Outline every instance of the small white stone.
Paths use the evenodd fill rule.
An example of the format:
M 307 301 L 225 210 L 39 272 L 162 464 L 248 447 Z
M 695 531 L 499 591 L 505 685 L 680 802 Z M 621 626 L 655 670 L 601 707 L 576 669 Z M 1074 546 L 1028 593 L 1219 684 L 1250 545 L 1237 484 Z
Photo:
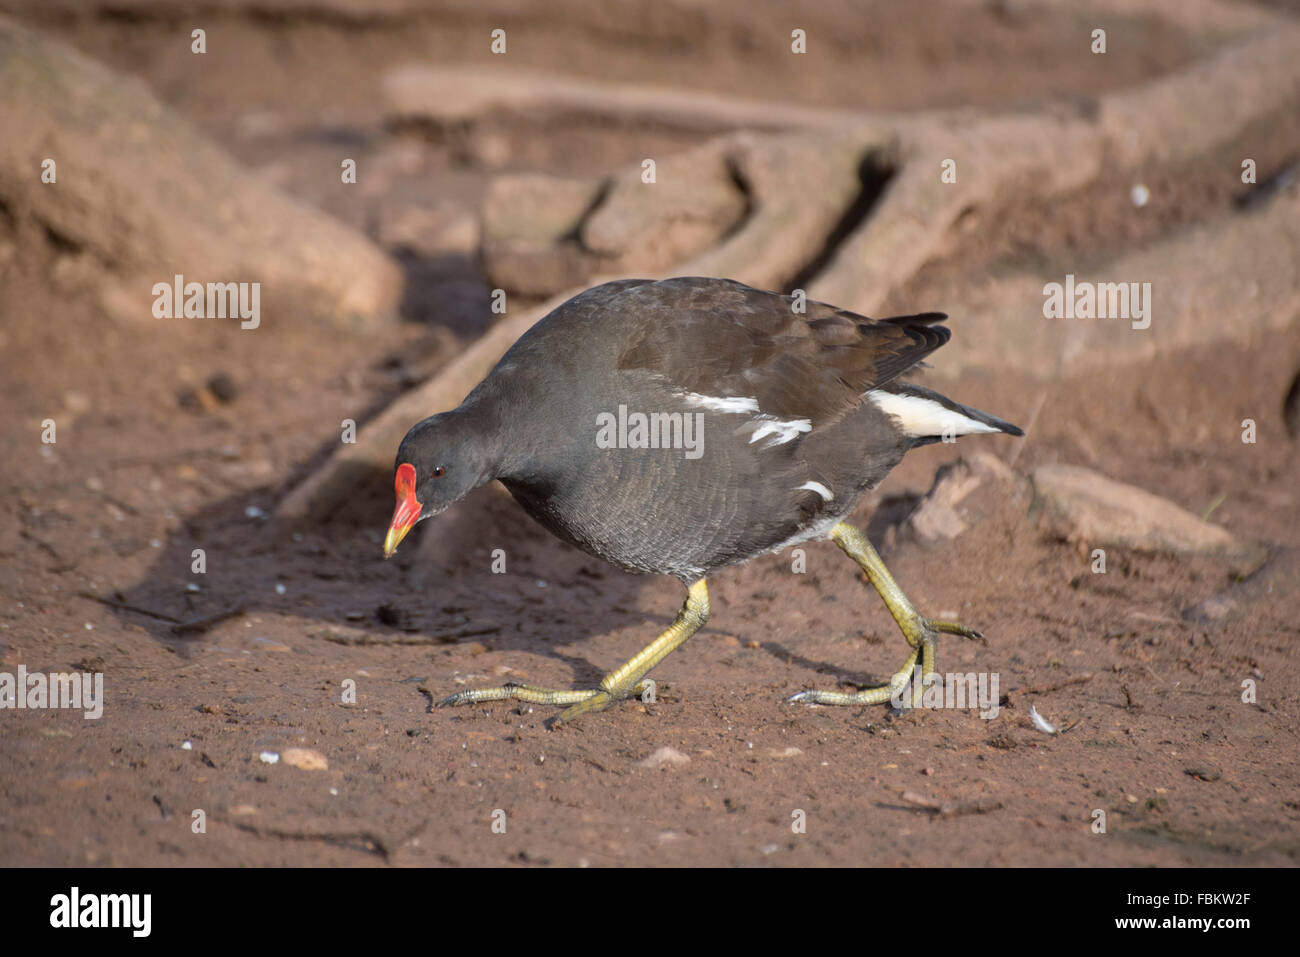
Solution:
M 1150 191 L 1146 185 L 1140 183 L 1133 186 L 1131 190 L 1131 200 L 1134 206 L 1140 208 L 1144 207 L 1149 202 L 1150 196 Z
M 268 764 L 275 764 L 279 762 L 281 756 L 277 753 L 272 751 L 262 751 L 259 755 L 259 760 Z
M 673 748 L 666 746 L 657 749 L 637 764 L 641 767 L 653 768 L 666 766 L 679 767 L 690 763 L 690 757 Z
M 777 759 L 781 759 L 797 757 L 802 755 L 803 751 L 797 747 L 792 746 L 788 746 L 783 749 L 772 748 L 768 749 L 769 756 Z

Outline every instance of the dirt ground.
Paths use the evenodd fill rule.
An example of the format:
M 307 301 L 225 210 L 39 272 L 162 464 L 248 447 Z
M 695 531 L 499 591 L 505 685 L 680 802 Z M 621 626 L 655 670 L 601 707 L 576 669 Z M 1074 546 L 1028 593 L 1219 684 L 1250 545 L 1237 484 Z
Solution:
M 982 629 L 987 645 L 953 639 L 940 647 L 939 671 L 999 673 L 1004 707 L 991 722 L 972 711 L 810 707 L 785 703 L 795 691 L 884 681 L 907 650 L 884 606 L 833 544 L 808 546 L 806 574 L 792 574 L 790 553 L 767 556 L 711 579 L 712 621 L 656 670 L 658 702 L 631 701 L 552 732 L 549 709 L 507 703 L 438 711 L 430 703 L 462 687 L 518 680 L 553 687 L 589 687 L 664 628 L 683 599 L 676 581 L 626 575 L 550 537 L 493 485 L 417 529 L 389 563 L 379 549 L 393 507 L 391 474 L 329 519 L 290 528 L 268 518 L 280 497 L 337 445 L 341 419 L 362 421 L 446 362 L 489 324 L 489 285 L 472 255 L 406 260 L 415 298 L 401 327 L 361 337 L 307 322 L 271 321 L 252 334 L 228 326 L 107 319 L 60 266 L 70 253 L 56 242 L 19 242 L 0 208 L 0 596 L 0 671 L 103 671 L 106 703 L 100 720 L 54 710 L 0 712 L 0 863 L 82 865 L 1295 865 L 1299 852 L 1300 452 L 1283 424 L 1283 401 L 1300 365 L 1300 324 L 1246 347 L 1215 345 L 1054 382 L 1000 370 L 945 377 L 941 350 L 926 381 L 1027 428 L 1027 438 L 972 437 L 915 451 L 856 513 L 920 610 Z M 209 19 L 232 38 L 195 71 L 175 33 L 189 18 L 151 13 L 77 14 L 10 4 L 23 18 L 135 76 L 260 174 L 374 237 L 395 208 L 424 199 L 476 210 L 491 174 L 442 143 L 381 129 L 369 106 L 379 68 L 419 58 L 475 63 L 479 22 L 355 23 L 330 17 L 249 15 L 219 3 Z M 846 7 L 816 8 L 838 31 L 839 69 L 765 70 L 750 39 L 708 34 L 682 46 L 668 27 L 635 55 L 605 55 L 637 45 L 608 22 L 576 34 L 540 26 L 520 62 L 607 80 L 693 83 L 710 90 L 803 103 L 906 109 L 962 104 L 1002 108 L 1126 87 L 1195 60 L 1209 41 L 1148 25 L 1130 35 L 1150 55 L 1112 58 L 1108 70 L 1071 51 L 1073 21 L 1016 13 L 1017 4 L 920 4 L 932 17 L 881 3 L 871 31 Z M 1234 584 L 1217 558 L 1111 551 L 1106 575 L 1092 574 L 1088 552 L 1044 533 L 1023 491 L 972 501 L 970 530 L 941 546 L 919 543 L 902 523 L 940 466 L 980 447 L 1026 472 L 1045 463 L 1081 464 L 1156 493 L 1270 549 L 1270 562 L 1238 588 L 1239 612 L 1208 625 L 1184 613 Z M 961 338 L 960 284 L 1029 261 L 1067 264 L 1235 213 L 1236 191 L 1214 174 L 1223 154 L 1152 175 L 1153 204 L 1141 218 L 1118 174 L 1047 205 L 993 210 L 889 302 L 899 311 L 947 309 Z M 671 130 L 528 129 L 507 130 L 520 170 L 604 169 L 690 144 Z M 356 197 L 321 184 L 337 169 L 337 141 L 387 170 L 379 186 Z M 1299 122 L 1251 132 L 1269 155 L 1300 155 Z M 320 752 L 329 768 L 313 771 L 260 759 L 296 747 Z M 651 768 L 641 762 L 665 746 L 690 760 Z M 1067 733 L 1049 737 L 1030 723 L 1030 706 Z M 227 402 L 204 385 L 220 373 L 233 385 Z M 227 614 L 203 628 L 177 634 L 174 624 Z M 491 573 L 491 552 L 507 548 L 508 573 Z M 1258 421 L 1258 442 L 1242 444 L 1242 419 Z M 57 443 L 39 441 L 45 418 L 58 420 Z M 191 574 L 192 549 L 205 549 L 207 574 Z M 1245 680 L 1257 685 L 1257 703 L 1241 702 Z

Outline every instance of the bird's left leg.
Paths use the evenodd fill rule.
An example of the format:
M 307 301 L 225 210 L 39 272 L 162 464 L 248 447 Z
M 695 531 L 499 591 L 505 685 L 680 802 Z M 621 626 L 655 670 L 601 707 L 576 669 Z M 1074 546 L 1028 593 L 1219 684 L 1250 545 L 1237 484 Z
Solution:
M 891 678 L 889 684 L 863 689 L 854 693 L 808 690 L 795 695 L 789 700 L 807 703 L 843 705 L 880 704 L 897 700 L 910 680 L 912 684 L 911 707 L 921 706 L 924 679 L 935 672 L 935 652 L 938 634 L 945 633 L 983 640 L 980 633 L 957 623 L 927 619 L 919 613 L 895 581 L 865 534 L 855 527 L 846 523 L 839 523 L 830 531 L 830 536 L 862 569 L 886 605 L 912 650 L 904 664 Z M 919 657 L 921 664 L 921 682 L 915 681 L 914 670 Z

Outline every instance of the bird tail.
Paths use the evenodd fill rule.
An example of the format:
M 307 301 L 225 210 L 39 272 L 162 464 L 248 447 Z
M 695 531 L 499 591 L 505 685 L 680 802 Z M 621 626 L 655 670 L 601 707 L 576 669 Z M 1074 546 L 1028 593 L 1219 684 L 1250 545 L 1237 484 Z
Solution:
M 941 440 L 947 436 L 1000 432 L 1017 436 L 1025 434 L 1020 428 L 989 413 L 960 404 L 937 392 L 909 383 L 897 383 L 887 390 L 872 390 L 867 397 L 882 410 L 892 417 L 903 432 L 917 441 L 918 445 Z

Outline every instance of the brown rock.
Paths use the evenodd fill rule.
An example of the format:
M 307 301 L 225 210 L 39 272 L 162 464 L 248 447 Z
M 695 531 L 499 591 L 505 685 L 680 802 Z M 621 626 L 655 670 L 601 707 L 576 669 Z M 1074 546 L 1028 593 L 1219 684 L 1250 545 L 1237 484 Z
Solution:
M 574 180 L 540 174 L 518 174 L 498 177 L 491 185 L 483 207 L 482 261 L 490 283 L 512 292 L 530 296 L 548 296 L 585 282 L 596 270 L 597 260 L 581 247 L 576 238 L 580 223 L 598 199 L 603 186 L 600 180 Z
M 978 511 L 974 516 L 962 505 L 977 489 L 990 484 L 1011 484 L 1015 479 L 1015 473 L 999 459 L 989 452 L 977 452 L 938 470 L 933 486 L 907 520 L 907 528 L 923 541 L 938 541 L 957 537 L 978 519 Z
M 710 248 L 746 214 L 746 199 L 734 179 L 728 155 L 730 147 L 726 140 L 715 140 L 695 149 L 665 157 L 655 157 L 655 182 L 644 182 L 641 163 L 617 175 L 602 203 L 581 223 L 582 246 L 607 261 L 606 269 L 616 273 L 641 274 L 663 271 Z
M 1039 512 L 1047 529 L 1063 538 L 1092 547 L 1115 546 L 1143 551 L 1219 556 L 1231 561 L 1241 575 L 1258 568 L 1267 556 L 1267 550 L 1256 544 L 1240 541 L 1224 528 L 1207 522 L 1172 502 L 1133 486 L 1117 482 L 1093 470 L 1075 466 L 1051 465 L 1038 467 L 1031 476 L 1035 495 L 1033 507 Z
M 395 319 L 402 288 L 401 269 L 369 240 L 328 216 L 282 194 L 228 156 L 187 121 L 164 107 L 140 81 L 116 74 L 77 51 L 5 17 L 0 17 L 0 150 L 0 197 L 20 224 L 58 236 L 80 251 L 75 280 L 94 282 L 102 305 L 126 319 L 154 323 L 152 285 L 183 274 L 187 282 L 261 282 L 261 320 L 277 315 L 315 315 L 350 328 L 368 328 Z M 44 159 L 57 161 L 55 184 L 42 183 L 39 175 Z
M 385 248 L 397 251 L 408 251 L 427 258 L 451 254 L 469 256 L 475 253 L 480 244 L 480 228 L 477 214 L 456 203 L 441 203 L 430 206 L 414 206 L 402 201 L 382 209 L 376 231 L 377 241 Z
M 1300 550 L 1293 548 L 1279 548 L 1259 570 L 1244 581 L 1236 582 L 1226 589 L 1185 609 L 1182 613 L 1183 619 L 1207 627 L 1220 627 L 1257 611 L 1259 604 L 1278 600 L 1275 596 L 1300 593 Z
M 510 240 L 544 244 L 553 243 L 576 232 L 583 218 L 599 197 L 603 184 L 599 179 L 577 180 L 537 173 L 525 173 L 499 176 L 493 180 L 483 204 L 483 235 L 485 240 Z
M 888 162 L 882 155 L 870 161 L 884 138 L 874 130 L 855 130 L 847 133 L 814 137 L 805 134 L 765 135 L 738 133 L 725 138 L 730 164 L 748 188 L 750 209 L 742 225 L 715 246 L 677 268 L 676 275 L 723 276 L 764 289 L 783 289 L 810 270 L 810 263 L 852 207 L 870 187 L 867 180 L 875 175 L 876 165 Z M 814 287 L 808 290 L 810 298 L 825 300 Z

